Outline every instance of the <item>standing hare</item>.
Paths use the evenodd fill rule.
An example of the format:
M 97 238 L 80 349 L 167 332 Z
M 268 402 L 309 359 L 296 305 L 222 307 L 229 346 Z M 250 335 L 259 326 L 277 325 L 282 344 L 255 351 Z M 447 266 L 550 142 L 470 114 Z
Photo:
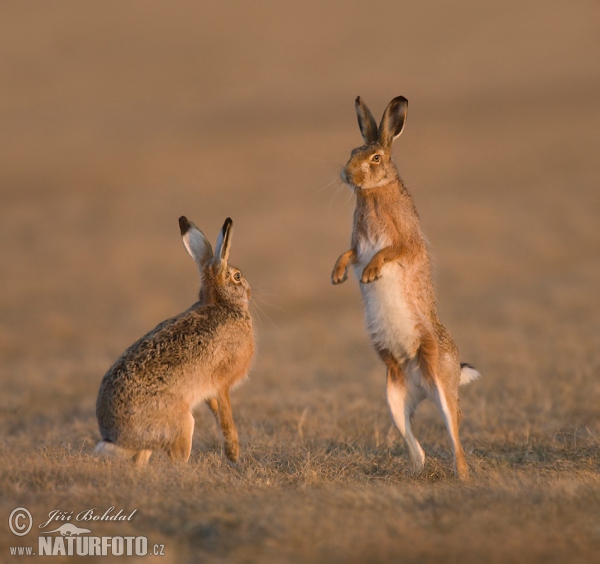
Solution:
M 250 287 L 238 269 L 228 265 L 232 228 L 231 218 L 226 220 L 219 235 L 214 255 L 210 244 L 199 228 L 182 216 L 179 221 L 184 246 L 200 268 L 201 282 L 199 300 L 186 311 L 161 323 L 126 350 L 104 376 L 98 394 L 96 410 L 101 437 L 95 451 L 133 459 L 136 464 L 145 465 L 154 450 L 165 450 L 173 461 L 187 462 L 190 455 L 194 425 L 193 409 L 204 400 L 217 418 L 225 440 L 225 452 L 230 461 L 237 461 L 239 455 L 238 434 L 232 417 L 229 390 L 247 376 L 254 351 L 253 325 L 248 308 Z
M 469 469 L 459 438 L 460 413 L 458 387 L 480 376 L 471 365 L 460 363 L 457 348 L 446 329 L 438 319 L 427 246 L 413 200 L 399 176 L 391 156 L 392 143 L 401 134 L 406 116 L 408 101 L 400 95 L 389 103 L 378 126 L 371 112 L 358 96 L 355 103 L 360 130 L 365 142 L 363 146 L 354 149 L 341 174 L 342 180 L 357 193 L 350 250 L 339 256 L 332 273 L 332 284 L 340 284 L 346 280 L 348 265 L 353 264 L 365 305 L 367 326 L 373 345 L 387 368 L 387 399 L 394 422 L 404 437 L 415 470 L 420 471 L 424 465 L 424 452 L 411 431 L 411 418 L 418 404 L 427 397 L 431 398 L 440 410 L 452 442 L 455 474 L 460 479 L 468 478 Z

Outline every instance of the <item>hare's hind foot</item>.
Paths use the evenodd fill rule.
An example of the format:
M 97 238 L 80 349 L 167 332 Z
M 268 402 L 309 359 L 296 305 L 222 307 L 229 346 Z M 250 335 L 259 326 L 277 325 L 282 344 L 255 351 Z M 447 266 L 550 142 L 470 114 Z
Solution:
M 454 469 L 455 475 L 459 480 L 465 481 L 469 480 L 470 474 L 468 463 L 467 463 L 463 452 L 460 458 L 457 455 Z
M 153 451 L 145 448 L 138 450 L 121 447 L 107 440 L 101 440 L 94 449 L 94 454 L 123 459 L 132 461 L 137 467 L 141 467 L 147 464 Z

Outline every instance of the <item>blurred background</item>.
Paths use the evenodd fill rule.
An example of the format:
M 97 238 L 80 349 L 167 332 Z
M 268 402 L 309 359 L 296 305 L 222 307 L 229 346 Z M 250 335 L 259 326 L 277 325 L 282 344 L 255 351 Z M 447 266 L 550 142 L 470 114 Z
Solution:
M 4 393 L 0 400 L 7 440 L 27 431 L 31 443 L 56 440 L 44 434 L 51 420 L 83 425 L 73 439 L 91 448 L 95 440 L 94 402 L 101 376 L 128 345 L 160 321 L 187 308 L 197 298 L 197 270 L 181 244 L 177 220 L 184 213 L 214 241 L 224 218 L 231 215 L 235 225 L 231 262 L 240 268 L 254 289 L 259 352 L 250 383 L 236 394 L 234 403 L 243 421 L 258 417 L 252 406 L 270 402 L 265 418 L 309 408 L 326 419 L 333 401 L 344 414 L 358 397 L 378 407 L 386 426 L 384 370 L 372 352 L 365 331 L 358 285 L 352 276 L 342 287 L 330 286 L 330 271 L 338 255 L 349 247 L 354 197 L 338 178 L 351 149 L 361 143 L 353 102 L 361 94 L 378 119 L 390 99 L 401 94 L 409 99 L 407 126 L 393 148 L 397 166 L 417 205 L 435 262 L 440 314 L 466 359 L 477 366 L 485 377 L 463 393 L 467 441 L 499 441 L 497 429 L 519 434 L 530 427 L 542 435 L 585 427 L 598 434 L 600 315 L 600 130 L 599 3 L 593 0 L 530 2 L 434 2 L 360 1 L 283 3 L 270 0 L 223 2 L 3 2 L 0 9 L 0 373 Z
M 235 235 L 232 258 L 255 288 L 260 352 L 254 378 L 260 382 L 262 363 L 281 362 L 292 368 L 295 353 L 310 365 L 311 357 L 336 362 L 354 340 L 362 354 L 371 355 L 362 326 L 362 306 L 355 280 L 335 289 L 329 282 L 330 268 L 348 246 L 354 197 L 337 179 L 351 149 L 361 143 L 353 107 L 354 97 L 361 94 L 378 117 L 391 97 L 402 94 L 410 101 L 407 128 L 394 147 L 398 167 L 417 203 L 436 263 L 441 315 L 470 361 L 479 364 L 489 380 L 505 377 L 510 355 L 527 355 L 537 345 L 539 355 L 566 353 L 565 362 L 580 364 L 581 354 L 598 355 L 582 344 L 598 329 L 600 266 L 600 130 L 597 2 L 578 2 L 577 9 L 558 2 L 437 3 L 359 2 L 285 4 L 262 1 L 250 3 L 101 3 L 3 3 L 0 21 L 0 137 L 1 244 L 0 346 L 3 377 L 21 390 L 29 377 L 46 382 L 42 389 L 27 386 L 27 394 L 46 396 L 68 362 L 79 375 L 93 364 L 93 389 L 114 358 L 139 335 L 195 301 L 198 283 L 196 270 L 180 243 L 177 218 L 185 213 L 214 240 L 225 216 L 234 218 Z
M 232 261 L 242 269 L 263 303 L 262 334 L 290 331 L 307 341 L 311 322 L 341 348 L 351 332 L 362 342 L 362 308 L 355 280 L 335 289 L 329 283 L 330 268 L 349 242 L 353 197 L 337 178 L 350 150 L 361 143 L 353 107 L 355 95 L 362 95 L 378 117 L 391 97 L 402 94 L 410 100 L 407 128 L 393 149 L 400 172 L 415 198 L 436 264 L 441 314 L 473 362 L 488 363 L 490 352 L 508 354 L 541 329 L 547 344 L 556 330 L 575 347 L 598 317 L 600 176 L 600 130 L 597 2 L 584 1 L 568 6 L 563 2 L 388 2 L 277 3 L 115 2 L 84 4 L 69 2 L 5 2 L 0 9 L 0 241 L 1 249 L 0 342 L 4 379 L 20 379 L 25 364 L 43 361 L 46 367 L 70 357 L 78 364 L 99 356 L 108 362 L 138 335 L 193 302 L 198 284 L 196 273 L 179 240 L 177 217 L 185 213 L 214 240 L 225 216 L 234 218 L 235 234 Z M 260 339 L 263 354 L 270 352 L 271 338 Z

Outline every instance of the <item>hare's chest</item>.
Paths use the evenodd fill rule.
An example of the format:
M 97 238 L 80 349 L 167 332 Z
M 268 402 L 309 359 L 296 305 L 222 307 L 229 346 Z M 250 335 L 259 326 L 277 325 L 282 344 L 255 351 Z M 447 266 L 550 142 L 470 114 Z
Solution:
M 373 342 L 378 348 L 384 348 L 392 352 L 399 361 L 407 360 L 415 356 L 418 348 L 418 334 L 414 309 L 408 296 L 404 270 L 396 261 L 384 264 L 381 271 L 381 277 L 377 280 L 368 284 L 359 284 L 365 305 L 365 311 L 367 327 Z M 357 262 L 354 267 L 356 276 L 360 280 L 363 270 L 375 253 L 386 246 L 385 242 L 378 241 L 374 244 L 367 242 L 357 249 Z
M 386 237 L 382 237 L 372 240 L 363 238 L 359 239 L 357 246 L 356 246 L 357 260 L 354 266 L 355 271 L 358 275 L 359 268 L 361 273 L 364 268 L 369 262 L 375 254 L 387 246 L 391 245 L 391 240 Z M 360 280 L 360 275 L 357 276 Z

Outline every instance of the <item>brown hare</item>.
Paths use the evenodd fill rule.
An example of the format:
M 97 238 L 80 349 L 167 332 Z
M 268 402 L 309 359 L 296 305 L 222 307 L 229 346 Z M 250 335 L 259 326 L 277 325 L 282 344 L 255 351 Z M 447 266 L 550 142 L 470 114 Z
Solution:
M 253 357 L 254 341 L 252 320 L 248 308 L 250 288 L 240 271 L 228 264 L 233 222 L 228 217 L 219 235 L 214 255 L 210 244 L 199 228 L 182 216 L 179 221 L 184 246 L 200 268 L 201 280 L 199 300 L 186 311 L 161 323 L 126 350 L 104 376 L 99 391 L 96 410 L 101 437 L 95 451 L 132 459 L 139 465 L 145 464 L 154 450 L 163 450 L 175 461 L 187 462 L 190 455 L 194 425 L 193 409 L 204 400 L 213 412 L 223 432 L 227 457 L 235 462 L 239 455 L 238 434 L 232 417 L 229 390 L 246 377 Z
M 332 284 L 340 284 L 346 280 L 348 265 L 353 265 L 365 304 L 367 327 L 374 347 L 387 368 L 387 399 L 394 422 L 404 437 L 415 470 L 420 471 L 424 465 L 424 452 L 411 431 L 411 418 L 418 404 L 427 397 L 431 398 L 440 410 L 452 442 L 455 475 L 463 480 L 468 477 L 469 469 L 459 438 L 460 409 L 458 387 L 480 376 L 471 365 L 460 363 L 457 348 L 446 329 L 438 319 L 428 251 L 414 202 L 399 176 L 391 155 L 392 143 L 402 132 L 406 116 L 408 101 L 400 95 L 389 103 L 378 126 L 371 112 L 358 96 L 355 104 L 359 125 L 365 144 L 353 150 L 341 174 L 342 180 L 355 191 L 356 201 L 350 250 L 339 256 L 332 273 Z

